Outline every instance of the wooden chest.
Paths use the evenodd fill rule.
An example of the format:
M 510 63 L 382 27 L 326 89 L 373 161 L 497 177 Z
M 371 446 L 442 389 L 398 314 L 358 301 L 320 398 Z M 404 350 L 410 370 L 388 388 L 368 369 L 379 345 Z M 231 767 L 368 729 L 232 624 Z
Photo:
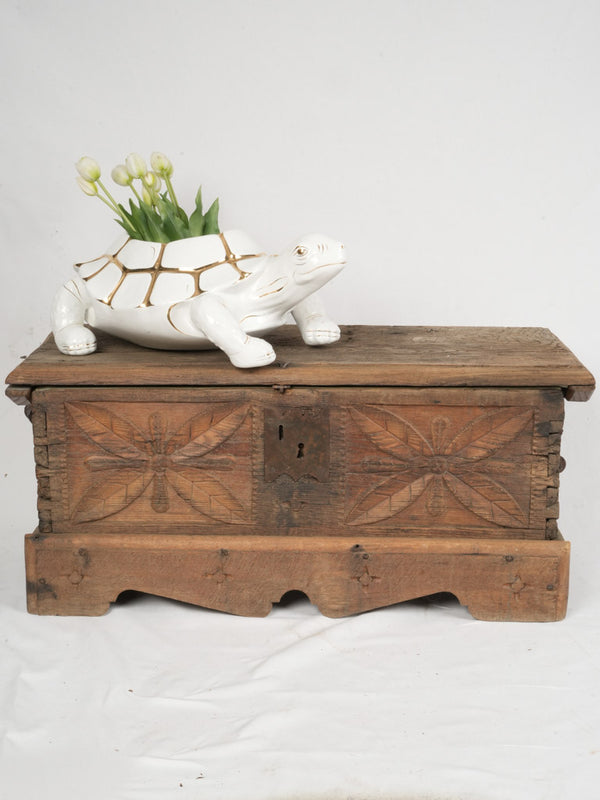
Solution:
M 341 343 L 328 348 L 306 348 L 293 327 L 271 336 L 279 360 L 268 368 L 235 370 L 220 352 L 158 352 L 101 335 L 98 353 L 77 358 L 60 355 L 50 338 L 8 376 L 8 393 L 32 418 L 37 469 L 39 528 L 26 538 L 28 609 L 37 614 L 101 614 L 125 590 L 138 590 L 244 615 L 265 615 L 288 590 L 304 591 L 325 615 L 342 616 L 442 591 L 454 593 L 476 618 L 499 620 L 556 620 L 565 616 L 568 591 L 569 546 L 557 529 L 561 437 L 565 400 L 587 400 L 595 387 L 593 377 L 561 342 L 546 329 L 345 327 Z

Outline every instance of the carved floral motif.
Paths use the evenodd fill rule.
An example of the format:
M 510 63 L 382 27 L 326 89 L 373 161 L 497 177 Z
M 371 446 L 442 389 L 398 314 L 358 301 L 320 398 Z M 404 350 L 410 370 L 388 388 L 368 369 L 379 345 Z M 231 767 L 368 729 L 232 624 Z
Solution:
M 248 406 L 211 405 L 185 422 L 175 433 L 168 435 L 166 418 L 160 413 L 152 413 L 148 419 L 148 430 L 144 431 L 100 404 L 92 403 L 67 403 L 66 407 L 72 420 L 102 452 L 88 456 L 84 463 L 92 473 L 106 473 L 102 479 L 93 483 L 76 505 L 73 515 L 74 522 L 98 520 L 115 514 L 128 507 L 152 485 L 151 507 L 158 514 L 169 510 L 169 485 L 188 505 L 212 519 L 233 524 L 247 522 L 248 512 L 219 479 L 219 471 L 233 469 L 233 458 L 226 455 L 207 457 L 240 427 L 248 413 Z
M 515 439 L 532 420 L 532 410 L 509 408 L 481 414 L 466 424 L 453 438 L 448 441 L 449 420 L 441 415 L 431 421 L 429 439 L 407 420 L 381 407 L 364 406 L 348 410 L 362 432 L 376 449 L 393 458 L 387 465 L 379 463 L 377 471 L 393 473 L 372 489 L 356 503 L 347 516 L 347 523 L 352 525 L 367 524 L 387 519 L 411 506 L 427 491 L 426 508 L 432 516 L 439 516 L 447 510 L 448 493 L 470 512 L 491 523 L 506 527 L 522 527 L 528 525 L 528 516 L 507 488 L 490 476 L 490 472 L 509 473 L 515 465 L 500 461 L 499 450 Z

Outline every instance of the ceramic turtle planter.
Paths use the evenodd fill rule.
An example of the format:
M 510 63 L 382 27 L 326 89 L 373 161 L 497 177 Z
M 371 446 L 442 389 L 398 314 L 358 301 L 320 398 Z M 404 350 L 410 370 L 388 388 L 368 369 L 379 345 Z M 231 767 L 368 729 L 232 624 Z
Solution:
M 217 347 L 225 352 L 234 366 L 244 368 L 266 365 L 275 359 L 273 348 L 262 336 L 285 322 L 286 315 L 291 312 L 307 345 L 331 344 L 340 338 L 339 328 L 327 315 L 320 299 L 314 293 L 341 270 L 345 262 L 342 244 L 324 236 L 314 234 L 300 237 L 278 255 L 265 255 L 248 235 L 236 230 L 223 233 L 189 237 L 162 243 L 123 237 L 98 258 L 75 265 L 77 276 L 61 287 L 54 300 L 52 311 L 53 332 L 57 348 L 65 354 L 84 355 L 96 351 L 96 338 L 90 326 L 147 347 L 162 349 L 206 349 Z

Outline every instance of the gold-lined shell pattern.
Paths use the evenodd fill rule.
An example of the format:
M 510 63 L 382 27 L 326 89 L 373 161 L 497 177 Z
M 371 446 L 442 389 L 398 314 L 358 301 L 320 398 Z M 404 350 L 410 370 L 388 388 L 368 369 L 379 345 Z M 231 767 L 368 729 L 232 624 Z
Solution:
M 264 256 L 253 241 L 242 231 L 229 232 L 179 240 L 163 244 L 127 239 L 112 253 L 75 265 L 78 274 L 85 282 L 90 295 L 109 307 L 116 309 L 168 306 L 210 290 L 231 285 L 252 273 L 252 260 Z

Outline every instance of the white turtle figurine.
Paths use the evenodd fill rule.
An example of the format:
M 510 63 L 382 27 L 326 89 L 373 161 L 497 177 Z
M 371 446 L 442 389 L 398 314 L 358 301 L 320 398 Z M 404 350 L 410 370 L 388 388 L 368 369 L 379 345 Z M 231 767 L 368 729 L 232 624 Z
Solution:
M 78 274 L 57 292 L 52 309 L 52 324 L 56 345 L 63 354 L 84 355 L 96 351 L 96 337 L 87 325 L 147 347 L 162 349 L 208 349 L 216 346 L 225 352 L 234 366 L 244 368 L 266 365 L 275 359 L 274 349 L 261 336 L 283 324 L 290 310 L 307 345 L 321 345 L 336 342 L 340 335 L 339 327 L 329 319 L 320 300 L 312 294 L 338 273 L 345 263 L 343 245 L 325 236 L 312 234 L 302 237 L 277 256 L 264 255 L 247 234 L 240 231 L 186 238 L 162 244 L 128 238 L 120 240 L 102 257 L 75 265 Z

